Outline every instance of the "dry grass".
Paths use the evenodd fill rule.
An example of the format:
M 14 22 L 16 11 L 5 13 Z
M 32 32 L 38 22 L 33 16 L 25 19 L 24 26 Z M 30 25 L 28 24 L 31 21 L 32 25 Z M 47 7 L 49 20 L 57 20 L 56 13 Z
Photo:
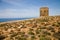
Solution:
M 60 16 L 53 16 L 49 17 L 44 17 L 36 18 L 31 20 L 27 20 L 14 22 L 6 23 L 8 22 L 4 23 L 0 23 L 0 39 L 5 40 L 60 40 Z

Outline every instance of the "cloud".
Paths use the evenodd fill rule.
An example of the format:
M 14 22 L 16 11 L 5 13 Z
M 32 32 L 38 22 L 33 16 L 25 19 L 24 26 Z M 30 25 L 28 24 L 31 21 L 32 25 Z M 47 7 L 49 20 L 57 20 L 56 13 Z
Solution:
M 39 10 L 36 8 L 28 8 L 26 9 L 5 9 L 1 11 L 0 12 L 0 18 L 14 18 L 27 17 L 35 17 L 39 15 Z
M 4 0 L 2 1 L 13 5 L 19 6 L 22 5 L 24 5 L 26 1 L 24 0 Z
M 55 15 L 56 13 L 59 14 L 60 13 L 60 11 L 58 11 L 58 9 L 55 8 L 59 8 L 59 6 L 58 7 L 54 6 L 55 5 L 55 3 L 57 4 L 56 2 L 57 2 L 57 1 L 56 2 L 53 2 L 53 1 L 51 2 L 51 0 L 49 1 L 48 0 L 44 1 L 44 0 L 42 1 L 42 0 L 2 0 L 2 6 L 0 7 L 0 18 L 4 18 L 5 17 L 5 18 L 13 18 L 13 17 L 15 18 L 15 17 L 38 17 L 39 16 L 39 8 L 43 6 L 44 7 L 44 6 L 50 7 L 51 10 L 50 10 L 50 15 Z M 52 3 L 54 4 L 53 6 Z M 60 3 L 60 2 L 59 3 Z M 6 5 L 5 4 L 6 4 Z M 11 5 L 10 5 L 11 4 Z M 59 10 L 60 10 L 60 9 Z
M 22 5 L 20 4 L 21 0 L 1 0 L 4 2 L 14 5 Z
M 20 17 L 18 18 L 23 17 L 34 17 L 39 16 L 39 7 L 32 5 L 33 6 L 27 5 L 26 1 L 27 2 L 28 1 L 22 0 L 4 0 L 2 1 L 13 5 L 13 7 L 7 8 L 4 9 L 0 11 L 0 18 L 15 18 Z M 19 6 L 14 8 L 14 5 L 17 6 Z M 20 6 L 21 6 L 21 7 L 20 8 Z

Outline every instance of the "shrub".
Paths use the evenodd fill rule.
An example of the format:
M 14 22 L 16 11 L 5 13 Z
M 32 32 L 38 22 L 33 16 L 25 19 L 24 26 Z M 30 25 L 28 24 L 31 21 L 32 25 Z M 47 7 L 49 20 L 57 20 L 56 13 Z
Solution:
M 52 30 L 50 31 L 55 33 L 55 30 L 54 29 L 50 29 Z
M 43 32 L 43 34 L 48 35 L 52 35 L 48 32 L 47 31 Z
M 29 31 L 33 31 L 32 27 L 31 29 L 30 27 Z
M 31 40 L 35 40 L 36 37 L 35 36 L 31 36 Z
M 40 39 L 38 40 L 46 40 L 46 38 L 44 37 L 40 37 Z
M 37 36 L 40 37 L 40 35 Z
M 5 36 L 4 35 L 0 35 L 0 40 L 6 39 L 5 38 Z
M 56 32 L 58 33 L 55 33 L 52 35 L 56 38 L 60 39 L 60 32 Z
M 48 19 L 41 19 L 43 20 L 39 20 L 42 22 L 48 22 Z
M 50 38 L 42 37 L 41 36 L 39 40 L 52 40 Z
M 30 31 L 27 33 L 30 35 L 34 35 L 34 33 Z
M 37 33 L 35 34 L 38 34 L 42 31 L 39 29 L 38 28 L 35 32 Z
M 36 34 L 39 34 L 41 32 L 37 31 L 36 30 Z
M 16 36 L 15 39 L 20 40 L 27 40 L 27 38 L 25 37 Z
M 46 27 L 42 26 L 41 25 L 40 29 L 46 29 Z
M 24 32 L 20 32 L 21 35 L 24 35 L 26 33 Z
M 52 27 L 54 26 L 50 26 L 46 29 L 51 30 L 55 29 Z
M 11 37 L 13 37 L 17 36 L 17 33 L 13 33 L 12 32 Z

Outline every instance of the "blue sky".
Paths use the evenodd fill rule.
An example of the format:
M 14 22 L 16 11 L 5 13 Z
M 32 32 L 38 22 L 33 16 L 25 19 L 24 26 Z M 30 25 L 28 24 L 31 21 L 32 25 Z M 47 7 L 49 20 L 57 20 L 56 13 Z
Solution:
M 49 15 L 51 16 L 56 15 L 60 15 L 60 0 L 0 0 L 0 18 L 19 18 L 32 17 L 39 17 L 40 13 L 39 12 L 40 7 L 49 7 Z

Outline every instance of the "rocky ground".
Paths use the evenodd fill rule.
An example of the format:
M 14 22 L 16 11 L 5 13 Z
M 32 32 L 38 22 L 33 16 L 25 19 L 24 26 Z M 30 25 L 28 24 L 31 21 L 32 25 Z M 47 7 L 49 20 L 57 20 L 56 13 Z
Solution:
M 13 22 L 7 23 L 9 22 L 4 23 L 0 23 L 0 40 L 60 40 L 60 16 L 48 16 L 50 17 L 46 17 L 34 18 L 30 20 L 19 21 L 17 22 Z

